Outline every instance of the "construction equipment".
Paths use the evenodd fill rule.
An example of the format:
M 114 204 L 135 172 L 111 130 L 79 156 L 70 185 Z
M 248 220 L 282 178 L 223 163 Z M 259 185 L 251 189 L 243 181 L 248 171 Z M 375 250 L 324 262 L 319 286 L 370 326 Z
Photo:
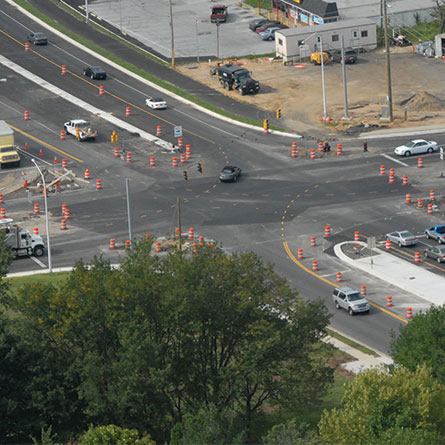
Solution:
M 314 64 L 321 65 L 321 52 L 317 51 L 319 52 L 315 52 L 311 53 L 310 62 Z M 323 52 L 323 62 L 324 64 L 329 63 L 331 59 L 330 58 L 329 54 L 327 52 Z

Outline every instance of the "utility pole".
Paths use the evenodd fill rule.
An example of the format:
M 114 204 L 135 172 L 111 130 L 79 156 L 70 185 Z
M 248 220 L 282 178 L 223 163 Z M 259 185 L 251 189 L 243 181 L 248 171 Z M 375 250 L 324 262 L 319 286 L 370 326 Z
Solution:
M 322 85 L 323 106 L 323 119 L 326 119 L 328 116 L 327 112 L 326 97 L 325 83 L 324 68 L 324 59 L 323 48 L 322 37 L 320 34 L 319 37 L 321 57 L 321 65 Z
M 219 59 L 219 29 L 220 23 L 218 18 L 216 21 L 217 37 L 217 59 Z
M 344 119 L 349 119 L 348 108 L 347 86 L 346 69 L 345 57 L 344 50 L 344 37 L 342 34 L 341 39 L 341 48 L 342 66 L 343 76 L 344 98 Z
M 174 40 L 174 36 L 173 21 L 172 4 L 172 0 L 169 0 L 169 17 L 170 21 L 171 39 L 171 56 L 172 66 L 175 67 L 175 59 Z
M 179 195 L 177 198 L 177 212 L 178 220 L 179 238 L 179 251 L 182 252 L 182 241 L 181 237 L 182 237 L 181 218 L 180 199 Z
M 85 0 L 85 23 L 88 23 L 89 19 L 88 1 L 89 0 Z
M 389 116 L 391 123 L 393 120 L 393 110 L 392 91 L 391 80 L 390 57 L 390 48 L 388 36 L 388 28 L 387 5 L 387 0 L 383 0 L 384 28 L 384 33 L 385 45 L 386 57 L 387 79 L 387 97 L 389 108 Z

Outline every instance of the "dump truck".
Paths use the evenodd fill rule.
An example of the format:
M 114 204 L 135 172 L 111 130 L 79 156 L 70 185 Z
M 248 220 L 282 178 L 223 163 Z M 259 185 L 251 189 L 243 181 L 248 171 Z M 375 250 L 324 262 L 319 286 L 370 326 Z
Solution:
M 27 230 L 21 227 L 10 218 L 0 219 L 0 229 L 5 235 L 4 245 L 11 249 L 16 258 L 23 256 L 29 256 L 33 255 L 39 257 L 43 255 L 45 251 L 45 246 L 42 237 L 39 235 L 32 234 Z
M 9 166 L 20 166 L 20 157 L 16 149 L 15 145 L 14 132 L 10 126 L 4 121 L 0 119 L 0 167 L 3 168 Z

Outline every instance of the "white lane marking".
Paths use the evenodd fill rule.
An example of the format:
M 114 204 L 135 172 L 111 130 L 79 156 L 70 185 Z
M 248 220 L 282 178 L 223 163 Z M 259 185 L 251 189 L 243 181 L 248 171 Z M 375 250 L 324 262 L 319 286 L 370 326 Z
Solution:
M 31 259 L 37 264 L 41 267 L 43 268 L 47 268 L 47 266 L 42 262 L 35 257 L 34 256 L 30 256 Z
M 397 163 L 401 164 L 402 166 L 409 167 L 409 165 L 399 160 L 394 158 L 391 156 L 386 154 L 382 154 L 382 156 L 388 159 Z

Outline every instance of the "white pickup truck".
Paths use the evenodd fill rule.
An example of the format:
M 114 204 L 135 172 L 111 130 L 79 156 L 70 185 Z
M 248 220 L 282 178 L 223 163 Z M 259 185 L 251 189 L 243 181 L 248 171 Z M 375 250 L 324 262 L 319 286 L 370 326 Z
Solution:
M 85 141 L 89 139 L 94 141 L 97 136 L 97 131 L 92 129 L 90 123 L 82 119 L 75 119 L 70 121 L 69 121 L 64 124 L 65 131 L 70 134 L 77 138 L 78 141 Z

